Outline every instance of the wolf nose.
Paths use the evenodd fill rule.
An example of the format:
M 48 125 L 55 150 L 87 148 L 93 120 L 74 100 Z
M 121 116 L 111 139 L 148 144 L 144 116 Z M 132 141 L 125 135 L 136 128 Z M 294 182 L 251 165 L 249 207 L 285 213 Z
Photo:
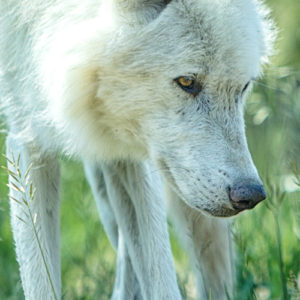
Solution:
M 250 209 L 254 207 L 260 202 L 266 198 L 266 194 L 265 190 L 263 186 L 259 184 L 238 184 L 236 185 L 235 185 L 229 189 L 229 195 L 233 208 L 241 210 L 248 209 Z

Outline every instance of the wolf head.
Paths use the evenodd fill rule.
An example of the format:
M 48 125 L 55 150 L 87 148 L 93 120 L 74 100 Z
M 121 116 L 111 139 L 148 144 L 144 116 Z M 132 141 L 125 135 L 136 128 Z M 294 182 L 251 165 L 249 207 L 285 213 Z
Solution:
M 260 67 L 267 59 L 270 48 L 271 28 L 259 4 L 250 0 L 185 0 L 161 1 L 157 0 L 139 1 L 115 1 L 110 2 L 109 7 L 103 14 L 103 19 L 110 20 L 102 35 L 101 50 L 94 55 L 97 84 L 93 85 L 95 96 L 88 101 L 84 109 L 73 106 L 77 111 L 89 110 L 88 122 L 94 127 L 89 133 L 94 132 L 96 141 L 101 141 L 101 145 L 95 142 L 95 152 L 101 152 L 106 159 L 112 159 L 124 157 L 143 158 L 149 157 L 156 163 L 166 183 L 190 206 L 215 216 L 229 216 L 253 207 L 266 197 L 263 187 L 249 153 L 245 136 L 243 109 L 245 98 L 251 88 L 253 79 L 260 75 Z

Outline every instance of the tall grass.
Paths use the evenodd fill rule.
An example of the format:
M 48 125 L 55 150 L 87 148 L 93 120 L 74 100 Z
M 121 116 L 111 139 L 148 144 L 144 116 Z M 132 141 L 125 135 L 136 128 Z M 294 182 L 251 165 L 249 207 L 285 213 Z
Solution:
M 42 259 L 45 270 L 50 284 L 54 299 L 58 300 L 55 290 L 52 278 L 51 279 L 49 268 L 45 258 L 45 249 L 42 248 L 40 240 L 37 231 L 37 221 L 38 215 L 32 209 L 32 204 L 35 199 L 36 190 L 33 183 L 30 179 L 30 171 L 33 165 L 29 165 L 24 175 L 20 169 L 20 160 L 21 156 L 19 155 L 17 161 L 12 152 L 11 159 L 5 156 L 8 166 L 8 167 L 3 166 L 3 169 L 6 171 L 10 178 L 10 183 L 9 181 L 8 187 L 18 193 L 18 197 L 16 198 L 11 195 L 9 196 L 10 200 L 16 202 L 17 205 L 19 205 L 23 212 L 26 219 L 17 215 L 15 216 L 22 222 L 27 225 L 34 234 Z

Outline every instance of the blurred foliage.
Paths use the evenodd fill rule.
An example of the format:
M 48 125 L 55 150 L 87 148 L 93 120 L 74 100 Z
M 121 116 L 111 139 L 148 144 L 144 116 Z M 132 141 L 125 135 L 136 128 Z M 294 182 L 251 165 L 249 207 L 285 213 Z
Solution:
M 269 198 L 253 210 L 242 214 L 234 219 L 233 233 L 236 242 L 237 256 L 237 300 L 257 299 L 261 300 L 272 299 L 300 299 L 300 164 L 300 100 L 300 0 L 268 0 L 268 4 L 272 9 L 275 20 L 279 29 L 279 36 L 276 46 L 277 52 L 270 65 L 266 68 L 264 77 L 255 84 L 254 92 L 248 99 L 245 114 L 249 147 L 256 165 L 268 189 Z M 61 225 L 62 237 L 61 242 L 63 293 L 65 299 L 108 299 L 113 287 L 115 262 L 115 254 L 106 237 L 98 218 L 97 211 L 81 167 L 78 163 L 62 161 L 62 198 Z M 0 179 L 0 299 L 14 300 L 23 298 L 9 222 L 9 206 L 6 187 L 7 175 L 1 169 Z M 188 299 L 193 299 L 194 291 L 193 277 L 189 271 L 187 258 L 174 237 L 172 228 L 170 228 L 176 267 L 182 292 Z M 0 152 L 5 153 L 4 136 L 0 142 Z M 0 156 L 0 165 L 5 165 L 5 159 Z

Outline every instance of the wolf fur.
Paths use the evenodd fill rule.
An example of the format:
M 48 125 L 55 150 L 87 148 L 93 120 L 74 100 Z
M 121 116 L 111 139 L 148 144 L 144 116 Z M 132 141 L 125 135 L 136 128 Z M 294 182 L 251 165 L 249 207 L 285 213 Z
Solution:
M 79 3 L 68 0 L 26 0 L 14 1 L 0 0 L 0 81 L 1 110 L 5 115 L 9 130 L 7 141 L 7 157 L 20 156 L 20 170 L 24 175 L 29 165 L 33 165 L 30 175 L 37 192 L 31 208 L 37 216 L 36 227 L 57 297 L 61 297 L 59 238 L 59 166 L 56 158 L 59 152 L 82 160 L 94 195 L 104 227 L 117 253 L 117 273 L 112 299 L 145 299 L 150 300 L 181 299 L 172 258 L 167 227 L 165 202 L 161 196 L 163 189 L 170 216 L 188 253 L 196 275 L 199 299 L 226 299 L 226 293 L 232 294 L 234 287 L 234 270 L 228 221 L 217 217 L 232 216 L 239 212 L 231 206 L 228 195 L 228 187 L 240 180 L 261 183 L 247 147 L 244 128 L 243 109 L 246 94 L 243 90 L 247 83 L 260 74 L 261 65 L 267 61 L 273 37 L 271 24 L 261 3 L 253 0 L 113 0 L 105 1 L 91 0 Z M 11 201 L 11 221 L 23 287 L 26 299 L 53 299 L 54 296 L 32 228 L 20 221 L 17 217 L 27 218 L 17 201 Z M 195 76 L 203 90 L 195 97 L 181 89 L 174 80 L 181 76 Z M 11 188 L 10 196 L 20 200 L 20 193 Z M 8 180 L 17 184 L 11 175 Z

